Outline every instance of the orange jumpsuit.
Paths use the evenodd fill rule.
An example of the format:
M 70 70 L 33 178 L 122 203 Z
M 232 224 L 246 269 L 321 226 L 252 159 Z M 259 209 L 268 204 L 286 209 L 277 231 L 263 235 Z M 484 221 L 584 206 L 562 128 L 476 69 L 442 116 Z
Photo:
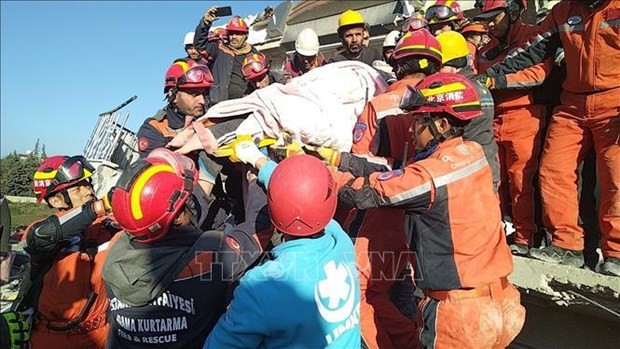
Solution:
M 549 55 L 553 55 L 558 47 L 564 47 L 567 76 L 564 82 L 560 105 L 554 110 L 548 131 L 540 168 L 540 182 L 545 221 L 553 235 L 553 245 L 570 250 L 584 250 L 584 235 L 578 216 L 577 167 L 591 147 L 595 149 L 601 193 L 599 213 L 602 234 L 601 247 L 604 256 L 620 258 L 620 1 L 607 0 L 593 9 L 582 1 L 564 1 L 554 6 L 547 18 L 541 23 L 538 36 L 533 39 L 529 46 L 501 64 L 492 67 L 486 72 L 490 76 L 499 78 L 537 64 Z
M 360 319 L 362 335 L 369 348 L 414 348 L 418 346 L 415 323 L 402 314 L 390 300 L 389 292 L 396 279 L 400 276 L 410 259 L 410 252 L 405 238 L 404 219 L 404 210 L 377 208 L 366 210 L 353 210 L 343 225 L 344 229 L 354 238 L 357 264 L 361 290 Z M 354 131 L 354 143 L 352 149 L 353 154 L 388 157 L 386 164 L 403 163 L 405 141 L 411 143 L 411 135 L 408 130 L 413 118 L 398 107 L 401 99 L 408 85 L 416 86 L 420 79 L 406 79 L 393 83 L 386 92 L 373 98 L 367 105 L 359 118 Z M 411 146 L 406 156 L 411 156 L 413 150 Z
M 96 219 L 84 234 L 85 241 L 94 241 L 99 246 L 92 262 L 88 253 L 74 249 L 61 251 L 55 258 L 49 271 L 45 274 L 38 305 L 38 319 L 33 326 L 31 337 L 31 344 L 33 349 L 42 348 L 48 349 L 87 348 L 105 348 L 108 331 L 108 324 L 106 316 L 108 306 L 102 274 L 102 269 L 107 253 L 108 240 L 112 237 L 110 233 L 102 224 L 106 217 Z M 90 293 L 94 293 L 94 300 L 83 321 L 68 331 L 57 331 L 48 329 L 48 325 L 59 327 L 65 325 L 78 316 L 87 303 Z M 61 217 L 66 213 L 56 214 Z
M 546 76 L 546 72 L 552 70 L 553 62 L 550 58 L 523 73 L 510 75 L 507 79 L 496 79 L 497 87 L 519 88 L 515 90 L 492 90 L 495 106 L 494 134 L 499 147 L 500 166 L 502 178 L 499 192 L 504 210 L 511 205 L 513 222 L 516 230 L 515 242 L 531 246 L 533 235 L 536 231 L 533 181 L 538 168 L 538 155 L 542 140 L 541 130 L 544 126 L 546 106 L 534 104 L 534 100 L 532 87 L 542 84 Z M 500 62 L 530 39 L 536 35 L 536 27 L 517 20 L 511 26 L 505 45 L 496 40 L 478 51 L 477 63 L 479 72 L 483 72 L 496 62 Z
M 416 255 L 415 272 L 417 284 L 427 296 L 419 306 L 419 313 L 423 325 L 419 334 L 422 347 L 447 348 L 504 348 L 516 337 L 524 323 L 525 309 L 521 306 L 519 292 L 505 279 L 513 270 L 512 259 L 501 223 L 499 205 L 492 183 L 492 173 L 480 144 L 457 137 L 440 143 L 436 151 L 425 159 L 410 163 L 402 169 L 381 173 L 371 173 L 359 178 L 353 178 L 352 174 L 332 171 L 339 190 L 339 200 L 362 209 L 383 206 L 405 208 L 408 230 L 412 237 L 411 248 Z

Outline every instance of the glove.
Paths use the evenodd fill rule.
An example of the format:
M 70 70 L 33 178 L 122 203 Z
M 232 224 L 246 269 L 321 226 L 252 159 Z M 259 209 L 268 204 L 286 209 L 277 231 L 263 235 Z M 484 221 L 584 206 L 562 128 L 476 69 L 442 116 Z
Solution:
M 30 322 L 20 313 L 10 311 L 5 313 L 0 314 L 0 347 L 4 348 L 15 349 L 28 348 L 30 339 Z
M 102 216 L 106 215 L 111 212 L 111 202 L 115 187 L 113 186 L 106 194 L 102 199 L 94 201 L 92 204 L 92 208 L 94 213 L 98 216 Z
M 328 147 L 318 146 L 304 146 L 304 151 L 305 149 L 306 154 L 313 156 L 319 159 L 329 166 L 338 166 L 340 163 L 340 152 L 336 149 Z
M 304 151 L 301 144 L 300 144 L 291 138 L 285 138 L 283 144 L 276 144 L 272 145 L 269 149 L 269 153 L 270 157 L 274 159 L 277 163 L 287 158 L 295 155 L 304 154 Z
M 247 135 L 238 135 L 234 142 L 221 146 L 213 151 L 213 156 L 218 157 L 228 157 L 233 162 L 241 162 L 237 157 L 236 159 L 234 148 L 239 142 L 248 140 L 252 140 L 252 137 Z M 257 143 L 258 148 L 263 148 L 271 145 L 275 143 L 277 139 L 270 138 L 266 138 L 261 140 Z
M 555 58 L 554 62 L 556 66 L 561 66 L 563 63 L 565 59 L 565 54 L 564 50 L 560 48 L 556 51 Z
M 495 85 L 494 83 L 494 79 L 491 77 L 489 77 L 487 73 L 483 73 L 478 75 L 475 77 L 476 80 L 490 89 L 493 89 Z
M 235 159 L 241 162 L 255 166 L 256 162 L 261 159 L 266 157 L 259 149 L 257 145 L 251 140 L 245 140 L 237 141 L 236 139 L 234 146 L 234 154 L 230 157 L 232 162 L 234 158 Z

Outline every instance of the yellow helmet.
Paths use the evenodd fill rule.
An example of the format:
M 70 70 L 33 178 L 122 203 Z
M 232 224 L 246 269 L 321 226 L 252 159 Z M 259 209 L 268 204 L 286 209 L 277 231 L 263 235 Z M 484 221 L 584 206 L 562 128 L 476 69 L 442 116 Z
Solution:
M 442 32 L 436 37 L 439 42 L 441 46 L 442 54 L 442 63 L 445 64 L 445 63 L 458 58 L 466 57 L 470 53 L 468 47 L 466 39 L 459 33 L 454 31 L 447 32 Z
M 339 27 L 338 25 L 339 31 L 342 27 L 346 26 L 355 25 L 365 25 L 365 22 L 363 17 L 360 12 L 352 10 L 347 10 L 340 15 L 339 20 Z

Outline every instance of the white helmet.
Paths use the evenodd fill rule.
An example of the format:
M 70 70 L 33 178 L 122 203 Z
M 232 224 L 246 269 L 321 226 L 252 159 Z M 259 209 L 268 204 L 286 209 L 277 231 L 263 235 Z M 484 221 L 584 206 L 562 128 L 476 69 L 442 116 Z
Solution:
M 296 51 L 301 55 L 306 56 L 313 56 L 318 53 L 320 44 L 319 43 L 318 37 L 314 30 L 307 28 L 301 31 L 298 35 L 295 44 Z
M 193 32 L 189 32 L 185 34 L 184 41 L 184 45 L 193 45 L 194 41 L 194 37 L 195 33 Z
M 390 47 L 395 47 L 397 43 L 399 37 L 401 33 L 398 31 L 391 31 L 391 32 L 387 34 L 384 40 L 383 44 L 383 48 Z

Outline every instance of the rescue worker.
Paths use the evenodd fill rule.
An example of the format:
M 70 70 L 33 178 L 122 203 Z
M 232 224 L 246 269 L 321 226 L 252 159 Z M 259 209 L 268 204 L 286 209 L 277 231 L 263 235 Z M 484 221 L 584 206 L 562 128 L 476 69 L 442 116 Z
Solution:
M 426 10 L 424 15 L 429 27 L 429 31 L 434 35 L 438 35 L 442 32 L 449 31 L 460 31 L 464 24 L 468 22 L 460 8 L 458 1 L 454 0 L 438 0 Z
M 326 60 L 322 53 L 319 52 L 320 45 L 318 37 L 315 31 L 310 28 L 304 28 L 298 35 L 295 42 L 295 52 L 292 56 L 285 64 L 284 70 L 294 77 L 300 76 L 317 67 L 319 67 L 325 64 Z
M 193 122 L 196 118 L 202 116 L 205 110 L 205 96 L 208 90 L 213 84 L 213 79 L 209 69 L 203 65 L 198 65 L 190 61 L 181 60 L 172 64 L 166 74 L 164 89 L 168 102 L 167 106 L 160 110 L 152 117 L 146 119 L 137 134 L 139 151 L 142 158 L 155 149 L 165 147 L 184 129 L 190 127 L 207 138 L 212 137 L 214 143 L 233 135 L 242 119 L 226 119 L 215 124 L 209 122 L 207 130 L 202 123 Z M 205 202 L 210 205 L 215 199 L 222 209 L 218 213 L 200 222 L 203 230 L 219 227 L 224 221 L 231 209 L 237 219 L 242 219 L 244 213 L 241 208 L 242 197 L 241 191 L 237 185 L 241 180 L 240 174 L 234 167 L 216 162 L 203 151 L 196 154 L 190 154 L 200 168 L 200 183 L 203 193 L 197 194 L 205 196 Z M 222 187 L 220 172 L 228 176 L 225 191 Z
M 282 237 L 283 242 L 272 250 L 273 259 L 248 271 L 241 279 L 226 314 L 221 317 L 205 343 L 205 348 L 288 348 L 292 346 L 308 348 L 360 348 L 359 312 L 360 292 L 355 267 L 354 251 L 351 241 L 339 225 L 332 218 L 336 208 L 337 198 L 333 180 L 327 168 L 319 160 L 307 155 L 292 156 L 277 164 L 268 160 L 252 141 L 240 141 L 235 146 L 235 156 L 243 162 L 259 168 L 258 179 L 267 189 L 268 210 L 272 222 Z
M 370 41 L 369 27 L 368 23 L 365 23 L 364 28 L 363 34 L 362 45 L 365 47 L 369 47 Z
M 286 84 L 283 76 L 277 72 L 270 69 L 270 65 L 268 64 L 266 56 L 263 54 L 259 53 L 257 54 L 248 54 L 245 58 L 242 64 L 242 72 L 244 77 L 248 83 L 250 88 L 249 92 L 266 87 L 274 83 Z
M 198 175 L 194 162 L 188 158 L 165 149 L 157 149 L 144 158 L 132 164 L 121 176 L 112 196 L 112 207 L 123 231 L 112 240 L 107 259 L 103 268 L 103 276 L 110 305 L 109 313 L 110 329 L 108 339 L 108 348 L 200 348 L 219 317 L 226 309 L 230 288 L 244 270 L 260 256 L 260 248 L 255 233 L 262 229 L 268 230 L 271 226 L 265 211 L 266 198 L 262 189 L 252 180 L 249 186 L 247 221 L 225 232 L 200 230 L 192 223 L 196 218 L 196 198 L 192 193 L 197 185 Z
M 339 52 L 327 62 L 329 63 L 350 60 L 356 60 L 371 65 L 373 61 L 381 59 L 381 55 L 377 50 L 366 47 L 363 43 L 364 35 L 366 28 L 366 24 L 362 15 L 358 11 L 348 10 L 340 14 L 338 26 L 338 33 L 340 40 L 343 45 L 343 50 Z
M 491 40 L 488 34 L 488 28 L 485 23 L 479 22 L 474 22 L 465 26 L 461 31 L 461 33 L 466 39 L 470 55 L 469 58 L 472 69 L 474 73 L 477 73 L 476 69 L 477 65 L 475 62 L 475 58 L 477 57 L 477 51 L 489 43 Z
M 561 105 L 555 109 L 549 126 L 540 169 L 540 179 L 544 217 L 553 238 L 550 246 L 540 250 L 531 250 L 530 255 L 535 258 L 557 263 L 579 267 L 583 264 L 584 232 L 578 223 L 579 205 L 575 164 L 579 164 L 589 149 L 595 148 L 601 194 L 599 210 L 599 217 L 602 234 L 600 246 L 605 259 L 600 271 L 606 274 L 620 276 L 620 171 L 620 146 L 617 141 L 620 128 L 619 106 L 620 80 L 619 60 L 620 38 L 618 30 L 620 15 L 620 4 L 616 1 L 587 0 L 578 2 L 564 1 L 557 4 L 540 26 L 538 35 L 523 48 L 523 52 L 517 52 L 502 63 L 491 67 L 484 72 L 484 78 L 490 77 L 499 82 L 503 77 L 534 65 L 553 55 L 560 46 L 564 49 L 567 73 L 563 88 Z
M 214 78 L 214 84 L 210 91 L 210 104 L 213 105 L 226 100 L 239 98 L 245 96 L 247 89 L 247 84 L 243 77 L 241 69 L 243 60 L 248 53 L 259 53 L 253 46 L 247 43 L 249 28 L 247 23 L 240 16 L 235 16 L 230 19 L 225 28 L 228 38 L 228 43 L 221 42 L 209 42 L 208 38 L 208 34 L 213 22 L 218 19 L 215 14 L 218 8 L 214 6 L 207 10 L 201 19 L 195 31 L 196 35 L 194 44 L 199 51 L 205 51 L 214 58 L 212 69 Z
M 495 141 L 493 129 L 494 111 L 494 104 L 492 95 L 486 86 L 478 82 L 475 78 L 475 74 L 469 59 L 471 54 L 468 48 L 468 44 L 463 36 L 457 32 L 450 31 L 439 34 L 437 38 L 441 46 L 443 61 L 443 65 L 440 71 L 446 73 L 454 73 L 462 75 L 471 80 L 477 90 L 482 107 L 483 115 L 472 120 L 464 128 L 463 138 L 467 140 L 472 140 L 482 145 L 487 161 L 492 169 L 494 187 L 496 191 L 499 189 L 500 179 L 500 165 L 498 159 L 498 147 Z
M 391 56 L 391 62 L 398 81 L 389 87 L 385 93 L 372 99 L 368 104 L 358 119 L 353 131 L 353 141 L 352 152 L 360 154 L 371 153 L 380 157 L 388 156 L 393 159 L 399 159 L 395 164 L 394 160 L 389 160 L 389 165 L 397 168 L 403 160 L 404 142 L 410 138 L 408 127 L 411 122 L 410 116 L 389 118 L 390 124 L 381 125 L 381 120 L 388 115 L 398 115 L 403 114 L 399 107 L 400 100 L 407 90 L 406 85 L 414 85 L 423 78 L 438 72 L 441 67 L 442 54 L 439 42 L 425 28 L 415 31 L 405 33 L 397 44 L 394 52 Z M 389 135 L 381 134 L 378 130 L 387 128 Z
M 142 158 L 154 149 L 166 146 L 180 130 L 191 125 L 194 120 L 204 114 L 206 109 L 205 94 L 213 85 L 213 78 L 210 71 L 206 66 L 197 64 L 190 60 L 176 60 L 166 72 L 164 90 L 168 102 L 167 106 L 160 110 L 152 117 L 145 120 L 137 133 L 138 147 Z
M 44 200 L 51 207 L 57 209 L 58 213 L 31 225 L 24 236 L 25 248 L 31 259 L 31 268 L 28 288 L 14 305 L 14 311 L 25 312 L 31 307 L 34 311 L 34 321 L 30 340 L 31 348 L 105 348 L 108 331 L 106 316 L 108 305 L 101 273 L 107 250 L 107 243 L 118 229 L 108 215 L 110 206 L 107 199 L 97 200 L 91 182 L 94 168 L 83 156 L 53 156 L 44 160 L 34 174 L 34 191 L 39 203 Z
M 525 319 L 525 310 L 520 304 L 520 293 L 506 279 L 513 269 L 512 258 L 504 234 L 497 197 L 492 185 L 492 175 L 481 146 L 474 142 L 462 140 L 462 127 L 471 120 L 482 115 L 482 109 L 477 90 L 470 80 L 460 75 L 439 72 L 424 79 L 404 97 L 401 106 L 415 115 L 411 126 L 415 151 L 413 159 L 404 168 L 381 173 L 367 171 L 368 160 L 361 158 L 352 158 L 351 167 L 364 174 L 355 177 L 349 173 L 334 172 L 339 189 L 339 200 L 362 209 L 385 206 L 405 209 L 408 232 L 411 237 L 410 246 L 416 256 L 415 273 L 418 287 L 423 290 L 426 298 L 418 305 L 422 326 L 419 336 L 423 348 L 496 348 L 508 346 L 520 331 Z
M 481 48 L 490 42 L 491 40 L 488 33 L 488 28 L 485 23 L 479 22 L 472 22 L 464 27 L 460 32 L 470 44 L 477 49 Z
M 208 60 L 203 58 L 194 46 L 194 32 L 187 32 L 184 37 L 184 48 L 187 55 L 185 58 L 187 60 L 192 60 L 196 63 L 206 65 L 208 64 Z
M 514 243 L 510 247 L 514 254 L 523 256 L 528 254 L 529 249 L 533 244 L 533 237 L 537 229 L 535 221 L 534 179 L 538 169 L 538 157 L 543 136 L 541 130 L 545 124 L 546 106 L 534 103 L 534 87 L 543 83 L 547 72 L 553 68 L 553 61 L 549 59 L 532 68 L 526 73 L 516 74 L 507 79 L 496 79 L 490 87 L 495 103 L 495 115 L 494 126 L 495 138 L 498 144 L 502 177 L 500 192 L 500 198 L 505 217 L 511 211 L 512 222 L 516 230 Z M 527 5 L 525 0 L 494 0 L 485 2 L 482 12 L 477 19 L 486 21 L 495 40 L 479 51 L 476 61 L 479 71 L 484 71 L 494 64 L 503 60 L 536 35 L 536 27 L 522 22 L 520 17 Z M 493 90 L 506 87 L 517 89 L 511 90 Z
M 353 210 L 342 225 L 355 241 L 356 259 L 362 294 L 361 303 L 361 329 L 364 340 L 369 348 L 414 348 L 418 346 L 418 340 L 415 335 L 416 325 L 404 314 L 390 299 L 390 290 L 406 269 L 410 256 L 403 223 L 405 215 L 404 210 L 385 209 Z M 398 168 L 413 154 L 413 148 L 404 144 L 411 141 L 411 134 L 408 130 L 413 117 L 399 108 L 399 104 L 409 85 L 415 85 L 422 79 L 439 71 L 442 59 L 441 47 L 437 39 L 425 29 L 415 31 L 406 33 L 398 43 L 391 58 L 398 80 L 388 88 L 386 92 L 375 97 L 367 104 L 354 127 L 352 153 L 343 153 L 325 156 L 328 163 L 344 171 L 351 170 L 349 160 L 357 155 L 372 158 L 376 165 L 376 170 L 387 171 Z M 412 299 L 410 306 L 415 305 Z

